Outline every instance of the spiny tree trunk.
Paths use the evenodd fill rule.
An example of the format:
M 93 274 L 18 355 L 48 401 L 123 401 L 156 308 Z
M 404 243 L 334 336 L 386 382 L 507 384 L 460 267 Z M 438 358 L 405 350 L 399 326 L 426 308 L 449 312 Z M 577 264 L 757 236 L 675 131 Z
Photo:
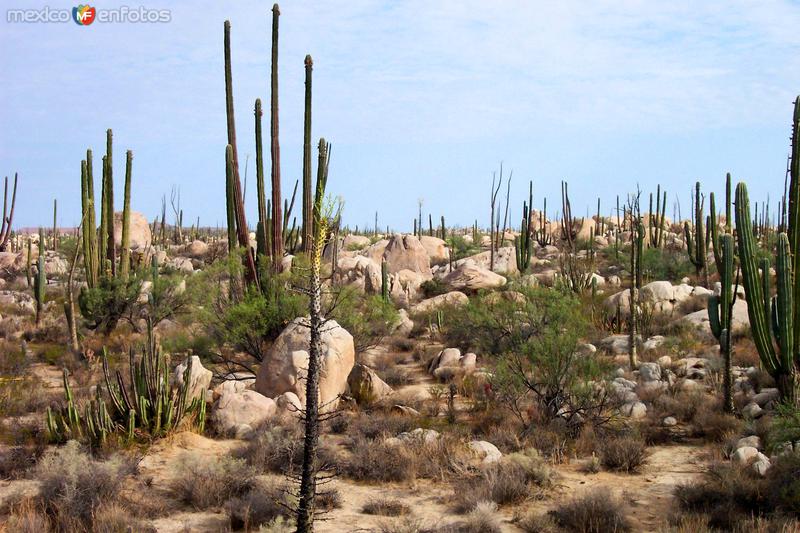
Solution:
M 305 59 L 305 100 L 304 123 L 303 168 L 303 188 L 302 241 L 302 250 L 306 252 L 311 251 L 311 242 L 313 238 L 313 214 L 312 195 L 311 134 L 312 106 L 312 79 L 313 61 L 311 56 L 307 55 Z
M 321 138 L 319 146 L 318 178 L 314 206 L 314 235 L 311 253 L 311 266 L 309 294 L 310 298 L 310 335 L 309 362 L 306 383 L 305 429 L 303 461 L 297 518 L 297 533 L 307 533 L 313 531 L 317 477 L 317 447 L 319 436 L 319 359 L 322 351 L 321 334 L 323 323 L 321 308 L 321 282 L 320 275 L 323 250 L 328 236 L 328 222 L 323 210 L 323 202 L 327 176 L 328 159 L 327 152 L 327 144 Z

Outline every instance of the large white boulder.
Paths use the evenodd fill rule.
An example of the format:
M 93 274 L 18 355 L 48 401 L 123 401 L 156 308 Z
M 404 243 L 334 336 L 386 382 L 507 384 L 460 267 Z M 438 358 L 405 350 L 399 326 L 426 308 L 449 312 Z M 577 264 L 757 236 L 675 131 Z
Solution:
M 198 356 L 194 355 L 191 358 L 191 372 L 189 376 L 189 400 L 196 398 L 205 398 L 206 392 L 209 389 L 213 375 L 211 371 L 203 367 L 201 360 Z M 185 373 L 188 365 L 188 361 L 178 365 L 174 372 L 174 377 L 175 383 L 179 386 L 183 386 Z
M 436 237 L 428 236 L 421 236 L 419 240 L 429 257 L 431 264 L 443 264 L 448 262 L 450 258 L 450 252 L 444 240 Z
M 388 272 L 394 274 L 406 269 L 423 275 L 430 279 L 431 275 L 430 259 L 425 249 L 418 238 L 412 235 L 407 235 L 395 234 L 389 240 L 384 250 L 383 257 L 387 262 Z
M 224 392 L 212 410 L 211 421 L 218 432 L 222 434 L 239 433 L 243 425 L 253 428 L 275 415 L 277 408 L 275 401 L 253 390 L 246 390 L 238 392 Z
M 131 210 L 129 227 L 130 243 L 130 248 L 145 248 L 151 245 L 152 239 L 151 228 L 145 216 L 141 213 Z M 116 247 L 121 247 L 122 233 L 122 212 L 114 212 L 114 239 Z
M 457 291 L 452 291 L 447 293 L 438 295 L 428 299 L 426 299 L 411 307 L 410 311 L 412 315 L 422 313 L 429 312 L 445 306 L 453 306 L 466 305 L 469 301 L 468 297 L 463 292 Z
M 277 338 L 265 357 L 259 369 L 254 389 L 267 397 L 275 397 L 286 392 L 294 392 L 304 405 L 306 398 L 306 378 L 309 360 L 310 338 L 310 323 L 308 318 L 297 318 L 291 322 Z M 321 410 L 335 409 L 340 395 L 346 391 L 348 377 L 355 363 L 355 353 L 353 337 L 334 320 L 330 320 L 323 325 L 321 339 L 319 399 Z
M 506 284 L 506 278 L 489 270 L 482 267 L 471 261 L 463 263 L 443 278 L 443 283 L 453 290 L 461 290 L 474 291 L 482 289 L 491 289 L 498 288 Z

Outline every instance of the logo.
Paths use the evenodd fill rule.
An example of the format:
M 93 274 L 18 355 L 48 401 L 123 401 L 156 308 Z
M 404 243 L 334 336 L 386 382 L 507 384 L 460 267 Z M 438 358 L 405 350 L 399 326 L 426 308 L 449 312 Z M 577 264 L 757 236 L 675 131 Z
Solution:
M 92 7 L 88 5 L 80 5 L 73 8 L 72 13 L 73 20 L 79 25 L 86 26 L 90 25 L 95 20 L 96 16 L 96 8 Z

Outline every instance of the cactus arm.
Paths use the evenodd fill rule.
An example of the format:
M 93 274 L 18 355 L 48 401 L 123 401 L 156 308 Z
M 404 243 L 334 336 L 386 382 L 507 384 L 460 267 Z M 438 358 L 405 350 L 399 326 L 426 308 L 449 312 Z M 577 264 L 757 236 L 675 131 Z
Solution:
M 769 368 L 777 368 L 777 359 L 774 346 L 771 340 L 768 313 L 769 307 L 767 303 L 770 294 L 764 294 L 756 261 L 756 245 L 750 215 L 749 200 L 745 183 L 739 183 L 736 188 L 735 212 L 738 244 L 743 281 L 748 304 L 748 315 L 752 331 L 753 339 L 762 361 Z M 765 278 L 768 285 L 768 274 Z
M 783 369 L 792 368 L 794 355 L 794 332 L 793 297 L 792 290 L 793 276 L 788 236 L 784 233 L 778 235 L 776 271 L 777 269 L 777 312 L 780 349 L 780 364 Z M 766 278 L 770 274 L 766 270 L 763 274 Z
M 720 340 L 722 332 L 722 322 L 720 318 L 720 297 L 714 295 L 709 297 L 708 302 L 708 314 L 709 322 L 712 333 L 716 339 Z

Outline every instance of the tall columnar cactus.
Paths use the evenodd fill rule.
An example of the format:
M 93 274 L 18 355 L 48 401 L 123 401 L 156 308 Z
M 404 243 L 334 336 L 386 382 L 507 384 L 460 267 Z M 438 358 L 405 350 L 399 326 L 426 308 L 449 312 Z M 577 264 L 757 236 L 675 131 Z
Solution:
M 691 262 L 695 267 L 698 278 L 703 274 L 705 285 L 708 285 L 706 237 L 704 226 L 704 198 L 701 194 L 700 189 L 700 182 L 698 181 L 695 186 L 693 224 L 691 230 L 687 221 L 684 226 L 684 231 L 688 254 Z
M 37 273 L 34 279 L 34 294 L 36 305 L 36 312 L 35 319 L 37 327 L 40 323 L 41 317 L 46 297 L 46 286 L 47 282 L 46 278 L 45 267 L 44 236 L 44 232 L 40 228 L 39 254 L 37 264 Z
M 266 192 L 264 178 L 263 155 L 262 118 L 263 114 L 262 107 L 262 103 L 260 99 L 256 99 L 254 113 L 255 118 L 256 156 L 257 198 L 258 203 L 257 242 L 256 242 L 258 254 L 269 254 L 269 250 L 267 246 L 266 235 L 268 221 Z
M 800 272 L 800 96 L 797 96 L 794 105 L 791 140 L 790 163 L 789 213 L 788 228 L 789 243 L 792 254 L 792 271 L 796 273 Z M 793 286 L 793 296 L 795 316 L 800 317 L 800 279 Z M 800 320 L 796 320 L 794 328 L 794 337 L 800 340 Z
M 719 253 L 722 267 L 719 271 L 721 283 L 721 291 L 719 296 L 714 295 L 709 298 L 708 305 L 708 313 L 710 325 L 713 334 L 719 343 L 724 362 L 723 391 L 723 408 L 725 412 L 733 412 L 733 403 L 731 365 L 731 353 L 732 349 L 731 342 L 733 306 L 735 302 L 736 295 L 732 286 L 734 282 L 733 276 L 735 251 L 733 235 L 726 233 L 720 237 L 720 248 Z
M 228 144 L 231 148 L 232 154 L 232 195 L 235 218 L 235 230 L 238 243 L 245 251 L 245 274 L 247 282 L 258 286 L 258 275 L 254 257 L 249 245 L 249 235 L 244 208 L 244 203 L 239 174 L 234 112 L 231 59 L 230 30 L 230 21 L 226 20 L 224 24 L 224 58 L 227 128 Z
M 649 237 L 649 247 L 660 248 L 663 241 L 663 235 L 665 231 L 665 214 L 667 195 L 665 190 L 662 195 L 660 184 L 657 187 L 655 213 L 653 210 L 653 199 L 651 193 L 648 217 Z
M 231 145 L 227 145 L 225 153 L 226 169 L 226 202 L 227 224 L 227 234 L 229 251 L 232 251 L 237 245 L 234 191 L 234 172 L 233 151 Z
M 6 251 L 11 234 L 16 198 L 18 178 L 18 174 L 15 172 L 13 190 L 10 205 L 8 197 L 8 178 L 6 175 L 4 182 L 4 190 L 3 213 L 2 218 L 0 221 L 0 251 Z
M 107 134 L 104 178 L 105 199 L 106 203 L 105 208 L 106 218 L 106 233 L 102 238 L 106 240 L 106 259 L 110 266 L 110 271 L 112 275 L 116 275 L 116 248 L 114 236 L 114 227 L 115 223 L 114 212 L 113 168 L 112 147 L 113 134 L 111 129 L 107 129 Z
M 637 215 L 632 223 L 634 231 L 632 235 L 630 267 L 631 267 L 630 308 L 629 345 L 629 363 L 632 370 L 638 367 L 638 314 L 639 294 L 642 284 L 642 270 L 641 259 L 643 252 L 645 229 L 640 217 Z
M 284 246 L 281 206 L 282 201 L 281 188 L 280 159 L 279 132 L 278 74 L 278 43 L 280 10 L 278 4 L 274 4 L 272 10 L 271 74 L 271 86 L 270 101 L 271 123 L 270 135 L 271 143 L 271 175 L 272 197 L 272 251 L 273 267 L 276 272 L 280 270 L 283 257 Z
M 532 182 L 529 182 L 529 198 L 527 203 L 523 202 L 523 211 L 520 234 L 514 238 L 516 262 L 519 272 L 525 272 L 529 267 L 533 249 L 533 236 L 531 230 L 531 225 L 532 193 Z
M 757 264 L 757 245 L 752 226 L 747 188 L 744 183 L 738 183 L 736 190 L 735 209 L 739 254 L 748 309 L 748 314 L 754 342 L 761 358 L 762 365 L 775 380 L 783 400 L 791 402 L 796 401 L 795 364 L 798 356 L 795 345 L 795 330 L 797 326 L 795 293 L 798 289 L 800 279 L 795 279 L 791 256 L 789 238 L 784 232 L 778 235 L 776 264 L 777 280 L 777 297 L 770 297 L 769 276 L 769 261 L 765 257 Z M 790 229 L 797 230 L 796 226 Z
M 58 243 L 59 239 L 57 225 L 57 199 L 53 199 L 53 215 L 52 238 L 52 250 L 57 252 L 58 247 Z
M 27 242 L 27 250 L 26 273 L 26 279 L 27 285 L 30 289 L 32 283 L 31 278 L 32 256 L 32 241 L 29 235 Z
M 311 146 L 312 124 L 312 81 L 313 61 L 311 55 L 306 55 L 304 63 L 305 67 L 305 91 L 304 124 L 303 165 L 302 170 L 303 174 L 302 229 L 302 250 L 308 252 L 311 248 L 313 219 L 312 190 L 312 150 Z M 375 230 L 377 234 L 377 221 Z
M 124 189 L 124 197 L 121 236 L 120 275 L 124 280 L 128 278 L 130 267 L 130 208 L 131 183 L 133 151 L 129 150 L 126 153 L 126 169 Z

